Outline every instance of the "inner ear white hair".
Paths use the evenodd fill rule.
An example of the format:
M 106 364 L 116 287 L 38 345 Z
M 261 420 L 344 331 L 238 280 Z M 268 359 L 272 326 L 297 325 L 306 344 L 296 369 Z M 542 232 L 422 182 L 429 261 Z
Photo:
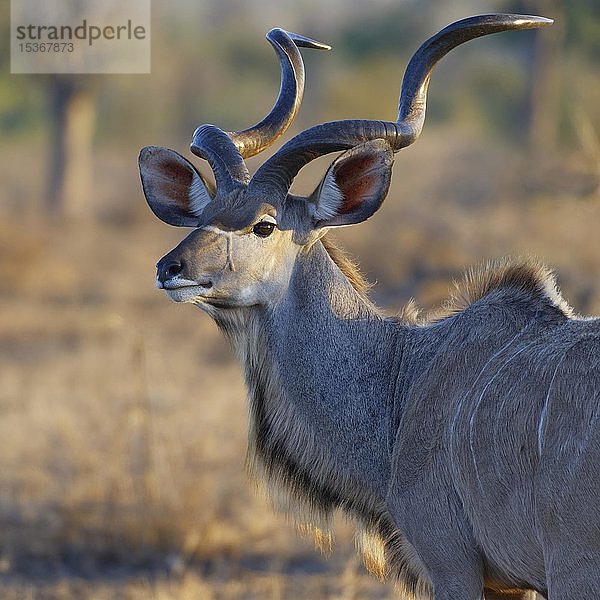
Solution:
M 189 210 L 196 216 L 200 217 L 202 213 L 211 200 L 211 196 L 208 190 L 206 183 L 197 172 L 197 176 L 193 177 L 190 187 L 189 196 Z
M 357 145 L 341 155 L 332 163 L 320 184 L 309 198 L 311 214 L 315 228 L 348 225 L 363 221 L 368 218 L 379 208 L 389 188 L 393 158 L 392 148 L 386 140 L 376 139 Z
M 331 170 L 329 170 L 323 180 L 319 189 L 319 199 L 318 203 L 311 203 L 312 211 L 312 216 L 315 222 L 326 221 L 337 215 L 344 201 L 344 196 L 333 175 Z
M 145 195 L 148 203 L 153 212 L 162 220 L 172 225 L 181 226 L 196 226 L 203 211 L 212 199 L 213 190 L 197 170 L 187 159 L 170 149 L 158 147 L 147 147 L 142 149 L 139 159 L 140 174 Z

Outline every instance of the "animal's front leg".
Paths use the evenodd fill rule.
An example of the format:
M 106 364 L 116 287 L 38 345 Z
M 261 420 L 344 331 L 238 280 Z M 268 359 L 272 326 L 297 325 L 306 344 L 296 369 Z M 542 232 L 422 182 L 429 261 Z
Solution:
M 442 571 L 435 572 L 430 572 L 430 578 L 433 585 L 434 600 L 483 600 L 483 584 L 481 578 L 474 576 L 470 576 L 462 572 L 457 572 L 449 573 Z
M 455 511 L 447 496 L 443 501 L 435 502 L 432 490 L 417 489 L 413 487 L 410 495 L 398 495 L 392 509 L 392 515 L 400 531 L 404 532 L 405 541 L 404 556 L 399 557 L 401 563 L 413 565 L 424 582 L 428 580 L 435 600 L 480 600 L 484 599 L 483 576 L 483 562 L 463 517 Z M 426 504 L 421 501 L 425 498 L 430 499 Z
M 438 448 L 425 445 L 417 432 L 413 436 L 405 434 L 397 440 L 386 502 L 391 516 L 405 540 L 404 555 L 397 559 L 400 564 L 412 564 L 423 580 L 428 580 L 435 600 L 484 600 L 484 562 L 473 534 L 473 529 L 464 510 L 461 500 L 455 491 L 444 460 L 445 456 Z M 410 416 L 427 424 L 427 415 L 414 415 Z

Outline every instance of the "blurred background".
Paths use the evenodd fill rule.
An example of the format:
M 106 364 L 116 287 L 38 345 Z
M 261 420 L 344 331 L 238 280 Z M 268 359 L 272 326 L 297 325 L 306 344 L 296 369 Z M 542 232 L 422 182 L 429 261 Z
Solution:
M 307 79 L 304 103 L 289 135 L 321 121 L 345 118 L 394 119 L 403 69 L 418 44 L 451 21 L 479 12 L 519 12 L 553 17 L 557 24 L 541 32 L 513 32 L 476 40 L 454 51 L 437 66 L 430 88 L 427 123 L 420 141 L 397 155 L 392 188 L 381 210 L 368 222 L 337 235 L 375 285 L 372 298 L 394 313 L 412 297 L 427 310 L 443 302 L 452 281 L 466 268 L 493 256 L 535 255 L 555 269 L 566 297 L 579 313 L 600 313 L 600 4 L 595 0 L 476 1 L 472 0 L 300 0 L 292 3 L 279 0 L 153 0 L 151 75 L 9 75 L 8 2 L 0 6 L 0 378 L 0 598 L 354 599 L 394 597 L 393 588 L 368 577 L 354 551 L 351 531 L 341 519 L 334 555 L 324 558 L 260 497 L 244 472 L 246 413 L 241 375 L 228 347 L 208 317 L 191 307 L 172 304 L 154 286 L 155 262 L 187 233 L 160 223 L 148 210 L 139 185 L 136 156 L 143 145 L 165 145 L 189 157 L 188 145 L 195 126 L 209 121 L 227 130 L 242 129 L 260 120 L 271 106 L 279 87 L 279 66 L 264 34 L 275 25 L 331 43 L 333 52 L 304 51 Z M 296 192 L 310 193 L 331 160 L 330 156 L 311 164 L 293 185 Z M 267 153 L 249 161 L 254 170 Z

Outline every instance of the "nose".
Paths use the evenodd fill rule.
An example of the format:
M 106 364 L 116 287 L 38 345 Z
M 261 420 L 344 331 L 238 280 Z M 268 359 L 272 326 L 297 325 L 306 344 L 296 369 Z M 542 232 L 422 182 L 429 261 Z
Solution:
M 183 260 L 165 256 L 157 264 L 157 279 L 160 283 L 164 283 L 168 280 L 173 279 L 183 271 L 184 265 Z

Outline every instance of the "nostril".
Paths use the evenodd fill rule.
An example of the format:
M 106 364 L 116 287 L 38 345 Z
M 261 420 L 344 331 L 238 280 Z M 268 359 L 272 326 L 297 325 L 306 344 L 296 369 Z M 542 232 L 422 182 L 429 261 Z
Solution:
M 167 258 L 166 260 L 162 259 L 157 265 L 157 275 L 159 281 L 164 282 L 181 274 L 185 266 L 184 261 L 173 258 Z
M 171 277 L 177 275 L 182 272 L 183 266 L 181 263 L 177 262 L 178 263 L 173 263 L 168 265 L 166 269 L 166 274 Z

